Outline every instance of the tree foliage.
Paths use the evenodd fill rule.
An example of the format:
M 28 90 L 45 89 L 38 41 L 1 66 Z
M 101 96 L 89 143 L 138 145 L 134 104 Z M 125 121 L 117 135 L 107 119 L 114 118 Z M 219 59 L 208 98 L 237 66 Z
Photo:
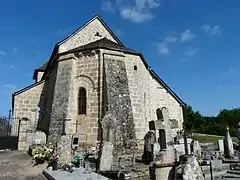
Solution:
M 237 136 L 237 125 L 240 120 L 240 108 L 237 108 L 229 110 L 225 109 L 221 110 L 217 116 L 205 116 L 201 115 L 199 111 L 194 111 L 191 106 L 187 105 L 183 110 L 185 119 L 184 124 L 186 131 L 189 133 L 195 132 L 199 133 L 208 134 L 219 135 L 223 136 L 225 135 L 227 126 L 229 127 L 230 133 L 233 136 Z

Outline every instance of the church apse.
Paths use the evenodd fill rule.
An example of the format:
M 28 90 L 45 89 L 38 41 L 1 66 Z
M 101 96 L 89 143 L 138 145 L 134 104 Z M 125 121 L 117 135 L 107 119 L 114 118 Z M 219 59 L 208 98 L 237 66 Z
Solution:
M 94 144 L 98 138 L 99 134 L 99 112 L 100 114 L 99 107 L 99 88 L 100 90 L 99 83 L 99 53 L 95 51 L 87 51 L 83 52 L 75 53 L 76 58 L 75 63 L 75 72 L 72 86 L 76 87 L 72 90 L 70 95 L 72 103 L 72 108 L 70 108 L 70 113 L 72 114 L 73 122 L 72 127 L 72 132 L 74 136 L 79 137 L 79 144 Z

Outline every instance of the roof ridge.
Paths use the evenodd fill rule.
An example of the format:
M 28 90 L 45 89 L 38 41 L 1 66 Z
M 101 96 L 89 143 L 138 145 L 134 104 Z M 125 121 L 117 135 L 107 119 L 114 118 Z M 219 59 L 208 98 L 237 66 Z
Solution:
M 105 22 L 101 17 L 99 13 L 96 14 L 90 19 L 83 24 L 69 35 L 67 37 L 60 41 L 55 44 L 59 45 L 70 39 L 72 36 L 76 35 L 79 31 L 85 27 L 95 19 L 97 18 L 102 24 L 106 29 L 113 37 L 117 42 L 123 46 L 125 45 L 121 42 L 121 41 L 115 34 L 111 29 Z

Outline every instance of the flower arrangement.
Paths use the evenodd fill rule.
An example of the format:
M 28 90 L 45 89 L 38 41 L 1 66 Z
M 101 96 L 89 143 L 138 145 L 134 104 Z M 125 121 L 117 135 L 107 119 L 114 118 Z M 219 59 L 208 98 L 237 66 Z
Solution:
M 52 152 L 53 150 L 45 145 L 37 145 L 39 146 L 35 146 L 32 150 L 32 154 L 33 158 L 35 161 L 36 165 L 39 164 L 41 164 L 45 162 L 45 161 L 49 161 L 52 154 Z
M 43 146 L 36 146 L 32 151 L 33 159 L 34 159 L 36 164 L 35 165 L 44 163 L 45 161 L 45 150 Z
M 57 164 L 59 157 L 57 154 L 56 149 L 53 149 L 52 154 L 50 158 L 49 165 L 53 166 L 52 167 L 53 172 L 55 170 L 57 170 L 57 166 L 58 162 Z
M 75 155 L 73 157 L 73 161 L 72 162 L 75 166 L 76 167 L 80 167 L 80 160 L 81 162 L 84 158 L 84 156 L 80 153 L 79 152 L 75 153 Z

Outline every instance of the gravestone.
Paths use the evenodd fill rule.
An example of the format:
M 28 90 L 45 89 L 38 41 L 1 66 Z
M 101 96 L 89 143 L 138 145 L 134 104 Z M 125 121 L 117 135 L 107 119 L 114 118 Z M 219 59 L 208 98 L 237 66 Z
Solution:
M 150 121 L 149 124 L 149 130 L 151 131 L 155 131 L 153 132 L 159 133 L 158 143 L 160 144 L 160 148 L 161 150 L 165 150 L 167 149 L 166 138 L 165 126 L 163 124 L 162 120 L 159 120 L 155 121 Z
M 60 140 L 58 144 L 57 145 L 57 152 L 59 156 L 59 163 L 62 164 L 66 164 L 70 163 L 72 159 L 72 155 L 71 144 L 72 136 L 68 135 L 62 135 L 60 138 Z
M 159 129 L 159 136 L 158 141 L 160 145 L 161 150 L 166 150 L 167 148 L 166 138 L 166 134 L 164 129 Z
M 162 107 L 163 121 L 169 122 L 169 113 L 167 108 L 166 107 Z
M 106 112 L 105 116 L 104 117 L 101 122 L 101 124 L 103 131 L 103 138 L 102 136 L 103 142 L 108 141 L 112 143 L 113 144 L 115 143 L 116 135 L 116 131 L 117 125 L 116 120 L 110 112 Z
M 144 153 L 142 157 L 142 160 L 147 164 L 148 164 L 153 161 L 154 153 L 154 144 L 156 141 L 156 136 L 154 131 L 148 131 L 148 132 L 144 137 Z
M 189 157 L 188 157 L 187 161 L 185 165 L 186 166 L 181 166 L 182 168 L 182 178 L 180 179 L 185 180 L 203 180 L 205 179 L 203 173 L 203 172 L 200 165 L 195 156 Z
M 158 157 L 160 154 L 160 149 L 161 151 L 160 144 L 156 142 L 153 144 L 153 160 L 155 161 Z
M 223 139 L 219 140 L 218 141 L 218 151 L 223 152 L 224 152 L 224 143 Z
M 191 145 L 191 150 L 192 154 L 193 154 L 198 158 L 202 157 L 201 156 L 201 148 L 198 141 L 196 140 L 192 140 Z
M 232 139 L 229 132 L 229 128 L 227 126 L 227 130 L 226 135 L 224 139 L 224 153 L 226 157 L 230 157 L 230 158 L 234 156 L 234 152 Z
M 46 144 L 46 134 L 44 132 L 40 131 L 34 131 L 32 132 L 28 132 L 27 135 L 27 144 L 29 145 L 30 149 L 34 146 L 37 145 L 41 145 Z
M 101 175 L 90 171 L 82 167 L 78 167 L 80 168 L 77 168 L 71 173 L 64 171 L 60 169 L 55 171 L 53 171 L 50 169 L 45 169 L 43 172 L 43 173 L 48 179 L 61 180 L 108 180 L 110 179 Z
M 33 133 L 32 132 L 31 145 L 41 145 L 46 144 L 46 134 L 44 132 L 40 131 L 37 131 Z
M 100 163 L 100 171 L 110 171 L 112 167 L 113 163 L 112 165 L 113 161 L 113 151 L 114 147 L 112 143 L 108 141 L 104 142 L 103 144 L 101 156 Z
M 173 145 L 176 150 L 181 154 L 186 154 L 185 151 L 184 139 L 182 137 L 180 140 L 179 138 L 178 144 L 175 144 Z M 190 145 L 192 141 L 192 139 L 191 138 L 187 138 L 188 152 L 189 155 L 191 151 L 191 146 Z

